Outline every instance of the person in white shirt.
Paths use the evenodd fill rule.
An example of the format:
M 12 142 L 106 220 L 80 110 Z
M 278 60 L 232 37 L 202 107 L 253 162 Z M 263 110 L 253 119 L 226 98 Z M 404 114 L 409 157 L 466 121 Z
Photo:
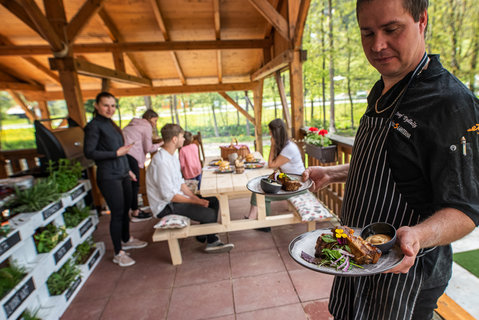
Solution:
M 268 163 L 268 167 L 274 170 L 278 168 L 283 172 L 293 174 L 300 175 L 305 171 L 305 167 L 303 163 L 301 153 L 297 145 L 289 139 L 286 126 L 283 120 L 278 118 L 271 121 L 268 125 L 271 137 L 271 145 Z M 253 192 L 251 199 L 251 207 L 247 219 L 257 219 L 258 209 L 256 203 L 256 197 Z M 272 201 L 286 200 L 289 196 L 277 197 L 265 197 L 266 211 L 267 215 L 269 215 L 271 210 L 270 207 Z M 257 229 L 266 232 L 270 231 L 269 227 Z
M 187 187 L 182 176 L 179 159 L 175 153 L 177 149 L 183 146 L 184 140 L 184 131 L 178 124 L 167 124 L 161 129 L 161 133 L 164 144 L 153 157 L 146 173 L 146 179 L 147 195 L 153 215 L 160 218 L 170 214 L 175 214 L 185 216 L 202 224 L 207 223 L 213 223 L 217 222 L 219 203 L 218 199 L 214 197 L 207 197 L 203 198 L 196 195 Z M 217 253 L 230 251 L 235 246 L 232 244 L 223 244 L 215 233 L 208 235 L 195 237 L 198 241 L 207 243 L 204 250 L 208 253 Z

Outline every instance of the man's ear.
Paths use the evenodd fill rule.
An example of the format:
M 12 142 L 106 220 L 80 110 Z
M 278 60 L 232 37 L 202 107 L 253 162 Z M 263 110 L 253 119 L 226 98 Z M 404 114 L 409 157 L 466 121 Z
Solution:
M 428 14 L 426 9 L 420 16 L 419 19 L 419 28 L 421 33 L 424 34 L 425 34 L 428 23 Z

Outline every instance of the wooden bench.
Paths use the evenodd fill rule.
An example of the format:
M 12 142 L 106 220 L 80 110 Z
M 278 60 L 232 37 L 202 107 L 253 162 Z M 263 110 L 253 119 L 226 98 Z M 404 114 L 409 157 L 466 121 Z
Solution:
M 435 311 L 438 314 L 445 320 L 474 320 L 475 318 L 471 315 L 446 294 L 444 293 L 439 299 L 437 303 L 438 307 Z
M 268 227 L 301 223 L 307 224 L 307 230 L 311 231 L 316 229 L 316 224 L 317 220 L 311 221 L 304 221 L 296 208 L 291 204 L 291 212 L 289 213 L 264 217 L 264 220 L 260 217 L 256 220 L 243 219 L 230 221 L 222 212 L 220 216 L 229 222 L 227 223 L 220 223 L 196 224 L 180 229 L 155 229 L 153 236 L 153 241 L 168 241 L 171 260 L 173 265 L 178 265 L 182 263 L 181 250 L 180 251 L 179 239 L 202 235 L 254 229 Z M 264 206 L 264 201 L 261 200 L 262 195 L 257 195 L 258 201 L 258 206 Z M 332 219 L 333 215 L 330 216 L 319 221 L 328 221 Z

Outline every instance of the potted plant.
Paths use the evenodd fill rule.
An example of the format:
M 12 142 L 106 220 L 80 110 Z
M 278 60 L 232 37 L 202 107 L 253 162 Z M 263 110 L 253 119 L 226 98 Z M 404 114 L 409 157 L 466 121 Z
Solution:
M 332 143 L 328 136 L 328 131 L 324 129 L 320 129 L 315 127 L 310 127 L 307 134 L 305 138 L 306 153 L 311 156 L 318 159 L 321 163 L 327 163 L 336 161 L 336 145 L 332 145 Z
M 73 162 L 68 159 L 59 159 L 57 164 L 50 160 L 48 165 L 49 179 L 53 180 L 57 186 L 59 193 L 64 193 L 72 189 L 77 185 L 82 173 L 82 165 L 78 162 Z
M 34 234 L 34 238 L 38 254 L 39 253 L 47 253 L 51 251 L 59 243 L 67 237 L 66 230 L 64 226 L 58 227 L 51 223 L 45 227 L 37 229 L 36 233 Z
M 25 269 L 21 267 L 11 264 L 11 265 L 0 269 L 0 300 L 4 297 L 23 279 L 26 274 Z
M 76 206 L 71 206 L 73 207 L 68 207 L 64 213 L 63 214 L 65 225 L 68 228 L 73 228 L 77 226 L 84 220 L 90 216 L 90 208 L 87 206 L 81 209 Z
M 60 295 L 66 291 L 80 275 L 81 271 L 77 265 L 70 259 L 57 271 L 51 274 L 47 281 L 47 285 L 49 293 L 53 296 Z
M 81 265 L 85 264 L 95 250 L 95 245 L 94 241 L 90 238 L 85 241 L 77 246 L 75 251 L 73 254 L 74 259 L 76 264 Z
M 60 195 L 57 190 L 57 187 L 54 181 L 50 179 L 38 179 L 34 185 L 30 188 L 22 190 L 17 187 L 15 191 L 15 198 L 6 205 L 10 208 L 10 218 L 13 216 L 12 213 L 30 212 L 35 212 L 40 210 L 52 203 L 60 199 Z

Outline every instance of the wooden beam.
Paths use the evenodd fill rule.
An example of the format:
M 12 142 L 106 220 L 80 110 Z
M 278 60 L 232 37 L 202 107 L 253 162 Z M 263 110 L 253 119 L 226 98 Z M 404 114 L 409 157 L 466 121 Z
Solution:
M 60 38 L 53 27 L 42 12 L 34 0 L 18 0 L 20 4 L 22 4 L 24 9 L 28 15 L 35 25 L 37 29 L 43 37 L 48 42 L 52 49 L 54 55 L 63 56 L 67 54 L 68 50 L 67 46 Z
M 219 49 L 216 53 L 217 61 L 217 68 L 218 78 L 218 82 L 221 83 L 223 82 L 223 77 L 222 60 L 222 54 L 220 50 Z
M 113 60 L 116 71 L 117 70 L 122 72 L 126 72 L 125 63 L 123 55 L 123 54 L 124 53 L 116 51 L 118 52 L 113 52 Z
M 262 112 L 263 84 L 263 80 L 257 81 L 257 86 L 253 90 L 254 105 L 255 123 L 255 133 L 256 151 L 263 153 L 262 130 Z
M 124 39 L 113 21 L 106 11 L 102 8 L 98 12 L 102 22 L 104 25 L 108 33 L 111 40 L 116 43 L 120 43 L 124 42 Z M 131 53 L 127 53 L 126 55 L 130 64 L 135 71 L 136 75 L 140 77 L 149 79 L 144 71 Z M 111 52 L 123 51 L 117 48 Z M 76 52 L 78 51 L 73 51 Z
M 37 118 L 33 112 L 32 112 L 21 98 L 15 91 L 11 90 L 7 90 L 13 99 L 24 111 L 29 120 L 33 123 L 33 121 L 37 119 Z
M 104 0 L 86 0 L 83 5 L 69 23 L 66 32 L 67 38 L 70 43 L 73 43 L 77 37 L 88 23 L 93 16 L 101 9 L 104 3 Z
M 41 63 L 39 61 L 32 57 L 22 57 L 22 59 L 35 67 L 39 70 L 46 74 L 48 76 L 58 84 L 60 84 L 60 81 L 58 75 L 53 72 L 47 67 L 46 67 Z M 13 43 L 6 37 L 2 35 L 0 35 L 0 44 L 3 45 L 13 45 Z
M 128 52 L 170 51 L 184 51 L 203 50 L 256 49 L 270 48 L 272 41 L 269 39 L 248 39 L 244 40 L 218 40 L 196 41 L 148 42 L 95 43 L 89 44 L 78 44 L 72 46 L 72 51 L 77 54 L 115 52 L 115 51 Z M 51 48 L 44 45 L 6 45 L 0 47 L 0 56 L 18 56 L 51 55 Z
M 149 87 L 125 88 L 111 88 L 109 91 L 117 97 L 128 96 L 138 96 L 159 95 L 174 94 L 197 93 L 207 92 L 230 91 L 240 91 L 251 90 L 257 86 L 257 82 L 250 82 L 246 83 L 238 83 L 199 85 L 175 86 Z M 63 92 L 59 91 L 30 91 L 25 93 L 26 98 L 32 101 L 45 100 L 49 101 L 56 100 L 60 100 L 64 99 Z M 94 99 L 101 88 L 88 90 L 82 90 L 82 92 L 84 99 Z
M 111 85 L 111 81 L 110 79 L 102 78 L 102 82 L 101 91 L 104 92 L 109 92 L 110 90 Z
M 264 32 L 264 38 L 266 38 L 270 37 L 273 26 L 271 25 L 273 24 L 267 23 L 266 24 Z M 279 4 L 283 1 L 277 0 L 272 0 L 271 3 L 271 5 L 276 9 L 274 10 L 278 11 L 278 7 L 281 5 Z
M 184 75 L 184 73 L 182 69 L 177 56 L 175 52 L 171 52 L 171 56 L 179 77 L 182 84 L 182 85 L 186 85 L 186 79 Z
M 309 10 L 311 0 L 301 0 L 301 3 L 300 3 L 298 15 L 295 25 L 293 40 L 293 43 L 294 49 L 299 49 L 301 48 L 302 40 L 305 24 Z
M 116 81 L 137 84 L 137 85 L 150 86 L 152 85 L 151 80 L 130 75 L 120 71 L 111 69 L 98 65 L 94 64 L 82 59 L 64 58 L 61 59 L 49 58 L 51 70 L 68 71 L 74 71 L 80 74 L 93 77 L 110 79 Z
M 152 9 L 155 16 L 156 21 L 161 31 L 163 38 L 164 41 L 168 41 L 170 40 L 167 29 L 166 28 L 163 17 L 161 13 L 159 0 L 151 0 Z
M 226 92 L 222 91 L 219 92 L 219 94 L 232 105 L 241 113 L 254 125 L 255 125 L 255 118 L 253 117 L 247 112 L 230 97 Z
M 298 140 L 301 135 L 300 131 L 304 124 L 304 106 L 303 77 L 301 57 L 301 50 L 295 50 L 293 59 L 290 65 L 290 93 L 291 103 L 292 137 Z
M 281 102 L 283 110 L 283 113 L 286 124 L 289 133 L 291 131 L 292 126 L 291 121 L 291 117 L 289 109 L 283 82 L 281 78 L 281 74 L 278 70 L 275 73 L 275 79 L 277 84 Z
M 293 58 L 293 50 L 287 50 L 282 53 L 274 58 L 262 67 L 253 73 L 251 77 L 252 81 L 254 81 L 265 78 L 273 73 L 286 67 L 289 65 Z
M 50 113 L 48 107 L 47 101 L 37 101 L 38 105 L 38 109 L 40 110 L 41 115 L 41 119 L 50 119 Z M 52 128 L 51 123 L 51 121 L 44 121 L 43 124 L 50 129 Z
M 289 29 L 287 20 L 266 0 L 249 0 L 250 4 L 273 26 L 284 39 L 288 40 L 290 39 L 289 34 Z
M 37 27 L 30 17 L 21 5 L 15 1 L 7 0 L 0 0 L 0 3 L 9 11 L 19 19 L 27 25 L 34 31 L 39 34 L 43 37 L 43 35 L 38 31 Z
M 75 121 L 79 126 L 84 127 L 86 124 L 86 117 L 84 105 L 83 100 L 83 96 L 79 81 L 77 72 L 74 70 L 59 70 L 59 74 L 62 85 L 63 92 L 62 93 L 63 97 L 59 99 L 63 99 L 66 101 L 68 112 L 69 117 Z M 36 100 L 44 100 L 49 101 L 54 99 L 45 98 Z M 64 60 L 60 58 L 56 58 L 59 60 Z M 66 59 L 72 59 L 71 57 Z
M 220 40 L 221 34 L 220 12 L 220 0 L 213 0 L 214 22 L 215 34 L 216 40 Z M 217 65 L 218 83 L 222 83 L 223 79 L 222 58 L 222 54 L 220 50 L 217 50 L 216 54 L 217 58 Z
M 44 91 L 44 88 L 40 86 L 27 83 L 18 82 L 14 82 L 0 81 L 0 90 L 12 90 L 21 91 L 25 90 L 34 91 Z

